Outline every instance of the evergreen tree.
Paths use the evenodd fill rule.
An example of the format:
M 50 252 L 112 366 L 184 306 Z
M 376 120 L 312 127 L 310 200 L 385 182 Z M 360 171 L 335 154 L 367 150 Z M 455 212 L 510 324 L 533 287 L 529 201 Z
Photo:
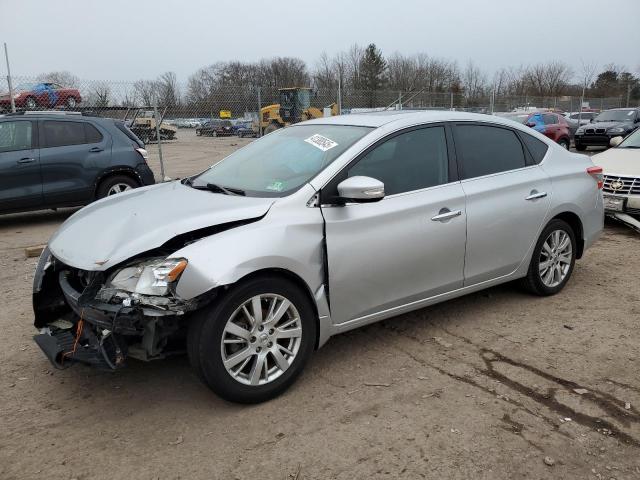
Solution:
M 387 61 L 383 58 L 381 51 L 372 43 L 366 48 L 361 60 L 360 69 L 359 84 L 360 88 L 366 92 L 367 102 L 369 107 L 376 107 L 376 92 L 384 88 L 386 80 Z

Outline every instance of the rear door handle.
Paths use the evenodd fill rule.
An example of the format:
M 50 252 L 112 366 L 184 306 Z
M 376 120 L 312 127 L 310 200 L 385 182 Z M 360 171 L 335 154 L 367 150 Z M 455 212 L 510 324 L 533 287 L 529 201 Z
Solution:
M 529 196 L 525 197 L 525 200 L 530 201 L 546 197 L 548 193 L 544 192 L 538 192 L 534 190 L 531 193 Z
M 461 215 L 461 210 L 457 210 L 451 211 L 445 208 L 444 208 L 440 210 L 439 214 L 431 218 L 432 221 L 438 221 L 443 222 L 453 218 Z
M 102 148 L 98 147 L 94 147 L 90 149 L 89 152 L 95 153 L 102 152 L 103 150 Z
M 17 160 L 17 164 L 26 164 L 33 163 L 37 160 L 34 158 L 30 158 L 26 157 L 19 160 Z

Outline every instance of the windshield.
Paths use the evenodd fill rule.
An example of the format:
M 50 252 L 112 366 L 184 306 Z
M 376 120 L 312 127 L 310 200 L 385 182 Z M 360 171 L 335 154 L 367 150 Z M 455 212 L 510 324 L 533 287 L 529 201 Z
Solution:
M 595 119 L 596 122 L 630 122 L 634 121 L 635 117 L 635 110 L 631 109 L 626 110 L 611 110 L 600 113 Z
M 314 124 L 288 127 L 276 131 L 260 139 L 233 153 L 222 161 L 191 180 L 194 187 L 204 187 L 208 184 L 213 184 L 233 191 L 238 190 L 249 196 L 266 197 L 283 197 L 298 189 L 331 163 L 348 148 L 372 130 L 368 127 Z
M 627 136 L 624 140 L 617 148 L 640 148 L 640 129 L 636 129 L 633 133 Z

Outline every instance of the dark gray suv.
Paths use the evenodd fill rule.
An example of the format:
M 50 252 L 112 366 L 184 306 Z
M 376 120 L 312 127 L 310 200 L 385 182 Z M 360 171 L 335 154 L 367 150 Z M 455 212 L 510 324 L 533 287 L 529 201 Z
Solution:
M 23 115 L 15 114 L 0 116 L 0 213 L 85 205 L 97 199 L 126 190 L 155 183 L 154 176 L 147 163 L 147 153 L 142 142 L 119 120 L 66 113 L 31 112 Z

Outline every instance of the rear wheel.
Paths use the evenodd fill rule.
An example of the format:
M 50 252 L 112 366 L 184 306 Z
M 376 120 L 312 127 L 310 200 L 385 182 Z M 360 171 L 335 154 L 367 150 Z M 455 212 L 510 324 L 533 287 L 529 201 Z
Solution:
M 75 97 L 69 96 L 66 101 L 66 106 L 69 108 L 75 108 L 77 104 Z
M 234 288 L 212 305 L 197 313 L 190 323 L 188 339 L 188 351 L 191 364 L 210 389 L 226 400 L 242 403 L 258 403 L 275 397 L 287 389 L 298 377 L 312 353 L 316 335 L 316 325 L 313 307 L 304 292 L 292 282 L 279 277 L 270 276 L 250 280 Z
M 570 143 L 569 139 L 563 138 L 562 138 L 558 140 L 558 144 L 564 148 L 564 149 L 569 150 L 570 146 Z
M 101 182 L 96 195 L 98 199 L 104 198 L 110 196 L 130 190 L 139 186 L 137 182 L 128 176 L 116 175 L 107 178 Z
M 553 219 L 545 228 L 541 234 L 535 246 L 527 275 L 523 280 L 525 288 L 536 295 L 546 296 L 555 294 L 562 290 L 568 281 L 574 268 L 576 256 L 576 240 L 574 231 L 567 223 L 559 219 Z

